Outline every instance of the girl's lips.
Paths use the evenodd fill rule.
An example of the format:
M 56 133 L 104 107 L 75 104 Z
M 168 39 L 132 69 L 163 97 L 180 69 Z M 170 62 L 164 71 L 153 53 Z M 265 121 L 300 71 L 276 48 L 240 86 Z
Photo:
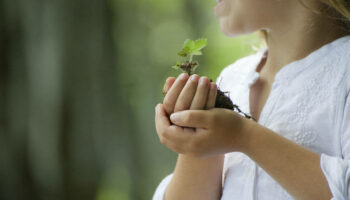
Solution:
M 225 6 L 223 6 L 225 2 L 223 1 L 225 0 L 215 0 L 219 3 L 214 7 L 214 14 L 217 16 L 221 15 L 219 14 L 224 10 L 223 7 Z

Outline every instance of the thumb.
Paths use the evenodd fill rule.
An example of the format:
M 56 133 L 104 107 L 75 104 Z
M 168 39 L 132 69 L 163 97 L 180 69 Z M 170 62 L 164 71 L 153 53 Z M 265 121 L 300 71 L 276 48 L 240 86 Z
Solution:
M 188 110 L 184 111 L 176 112 L 170 115 L 170 119 L 173 124 L 184 127 L 201 128 L 208 128 L 208 121 L 209 123 L 208 116 L 209 112 L 205 110 Z

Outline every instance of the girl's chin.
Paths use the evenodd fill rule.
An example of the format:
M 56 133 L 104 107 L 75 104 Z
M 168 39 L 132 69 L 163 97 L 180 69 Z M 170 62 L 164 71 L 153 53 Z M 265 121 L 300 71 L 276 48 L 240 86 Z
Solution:
M 240 30 L 236 27 L 233 26 L 226 22 L 226 20 L 222 19 L 221 18 L 220 23 L 221 32 L 225 35 L 229 37 L 234 37 L 239 35 L 242 34 Z
M 227 19 L 221 18 L 220 20 L 220 24 L 221 32 L 225 35 L 229 37 L 234 37 L 249 34 L 255 32 L 254 30 L 249 31 L 241 24 L 236 24 L 232 22 L 227 21 Z
M 221 31 L 225 36 L 230 37 L 236 37 L 249 34 L 253 33 L 254 31 L 249 32 L 238 30 L 233 30 L 229 29 L 221 28 Z
M 245 34 L 246 33 L 238 32 L 234 32 L 230 31 L 222 30 L 222 32 L 225 36 L 230 37 L 237 37 Z

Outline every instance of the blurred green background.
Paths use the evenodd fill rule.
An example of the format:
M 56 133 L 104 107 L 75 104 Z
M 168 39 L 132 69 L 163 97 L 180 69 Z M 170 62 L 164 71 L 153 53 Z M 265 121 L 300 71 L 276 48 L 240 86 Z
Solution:
M 181 48 L 185 38 L 195 39 L 201 37 L 208 37 L 208 45 L 203 51 L 204 55 L 198 58 L 202 66 L 197 69 L 198 74 L 207 76 L 215 80 L 223 68 L 238 59 L 253 52 L 252 47 L 260 42 L 255 34 L 230 39 L 221 33 L 218 22 L 212 11 L 216 1 L 190 0 L 62 0 L 0 0 L 0 182 L 0 199 L 56 200 L 66 199 L 127 200 L 131 199 L 140 200 L 150 199 L 160 181 L 173 170 L 177 155 L 161 145 L 156 134 L 154 124 L 154 106 L 162 100 L 162 88 L 166 77 L 180 74 L 171 68 L 178 58 L 176 54 Z

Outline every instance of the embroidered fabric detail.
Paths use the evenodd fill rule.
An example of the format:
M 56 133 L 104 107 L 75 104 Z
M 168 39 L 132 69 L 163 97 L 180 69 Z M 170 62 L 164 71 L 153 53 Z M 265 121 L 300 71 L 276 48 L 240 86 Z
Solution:
M 314 144 L 317 139 L 318 135 L 313 128 L 306 125 L 308 120 L 312 120 L 309 115 L 312 109 L 315 109 L 323 104 L 325 104 L 324 106 L 330 106 L 334 107 L 336 105 L 326 103 L 329 97 L 334 90 L 334 83 L 330 84 L 334 80 L 340 80 L 339 76 L 343 75 L 336 68 L 337 63 L 330 63 L 325 60 L 322 65 L 316 66 L 318 68 L 317 72 L 309 76 L 311 78 L 303 78 L 305 83 L 300 89 L 300 94 L 306 94 L 307 98 L 299 98 L 294 110 L 288 117 L 287 121 L 288 123 L 286 134 L 286 137 L 305 147 L 309 147 Z M 294 127 L 297 123 L 299 127 Z

